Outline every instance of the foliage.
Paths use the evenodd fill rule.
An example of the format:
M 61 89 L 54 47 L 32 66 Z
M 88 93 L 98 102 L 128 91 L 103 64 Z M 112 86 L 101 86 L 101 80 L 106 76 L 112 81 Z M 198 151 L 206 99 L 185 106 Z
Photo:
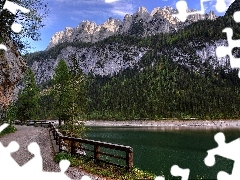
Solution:
M 80 48 L 85 47 L 89 47 L 90 45 L 90 43 L 81 42 L 77 42 L 73 41 L 75 42 L 66 42 L 58 44 L 55 46 L 49 49 L 44 51 L 40 51 L 32 53 L 28 53 L 23 56 L 26 60 L 29 66 L 31 66 L 32 65 L 34 61 L 41 61 L 45 59 L 53 58 L 57 58 L 57 57 L 60 53 L 62 49 L 67 47 L 68 46 L 72 46 Z
M 30 13 L 25 14 L 21 12 L 17 12 L 16 15 L 15 15 L 11 13 L 7 10 L 3 10 L 0 15 L 0 33 L 1 31 L 0 39 L 7 37 L 11 38 L 17 45 L 19 50 L 23 50 L 26 46 L 27 48 L 26 38 L 30 38 L 33 40 L 39 40 L 40 38 L 40 34 L 39 29 L 43 27 L 44 26 L 43 21 L 46 17 L 48 13 L 47 3 L 46 5 L 42 0 L 13 0 L 10 2 L 13 2 L 25 8 L 30 10 Z M 12 31 L 11 26 L 13 22 L 22 24 L 22 30 L 20 34 L 17 34 Z M 4 4 L 5 4 L 6 0 L 4 0 L 0 2 L 0 9 L 2 9 Z
M 59 152 L 61 153 L 56 154 L 54 158 L 54 159 L 58 164 L 61 160 L 65 159 L 69 160 L 71 164 L 71 166 L 78 167 L 89 173 L 102 177 L 114 179 L 124 180 L 133 179 L 153 179 L 157 176 L 152 173 L 147 172 L 139 169 L 137 168 L 133 168 L 132 172 L 127 172 L 125 169 L 117 167 L 107 164 L 99 162 L 99 163 L 94 162 L 93 160 L 87 157 L 78 156 L 71 156 L 70 154 L 63 152 Z
M 81 138 L 85 138 L 86 136 L 85 131 L 86 133 L 86 128 L 84 122 L 82 121 L 76 121 L 78 120 L 73 121 L 69 120 L 71 121 L 68 121 L 62 125 L 60 126 L 59 127 L 60 132 L 65 136 L 72 137 Z
M 206 44 L 213 44 L 217 40 L 226 39 L 226 34 L 222 33 L 222 29 L 226 27 L 232 27 L 234 31 L 233 39 L 240 39 L 240 24 L 235 22 L 229 13 L 238 10 L 238 6 L 231 5 L 225 16 L 219 17 L 215 21 L 207 20 L 202 20 L 194 23 L 177 32 L 164 34 L 160 33 L 153 36 L 144 37 L 132 35 L 115 35 L 93 44 L 86 44 L 77 42 L 60 44 L 43 53 L 46 57 L 55 56 L 66 46 L 85 47 L 95 46 L 97 48 L 102 48 L 109 44 L 114 45 L 123 44 L 127 46 L 131 46 L 144 47 L 150 50 L 142 57 L 140 62 L 131 69 L 126 69 L 112 76 L 100 76 L 89 73 L 85 79 L 82 87 L 86 90 L 86 98 L 81 102 L 87 102 L 83 109 L 87 113 L 79 113 L 79 116 L 90 119 L 113 119 L 117 120 L 136 119 L 160 119 L 169 118 L 188 119 L 192 118 L 205 119 L 237 119 L 240 115 L 238 110 L 238 106 L 240 101 L 240 81 L 237 75 L 237 71 L 230 68 L 226 69 L 220 66 L 215 67 L 214 63 L 218 63 L 216 59 L 214 61 L 212 56 L 204 62 L 196 55 L 196 48 L 200 50 L 206 48 Z M 190 56 L 179 60 L 175 59 L 179 52 Z M 51 116 L 51 106 L 47 113 Z M 135 25 L 141 27 L 141 21 Z M 35 56 L 41 57 L 42 52 Z M 226 67 L 231 65 L 226 62 Z M 82 104 L 79 101 L 77 105 Z
M 6 109 L 5 121 L 9 123 L 11 127 L 13 121 L 17 119 L 17 107 L 13 102 L 12 104 L 8 106 L 7 111 Z
M 208 118 L 212 119 L 229 118 L 237 118 L 239 115 L 237 108 L 240 101 L 239 87 L 240 81 L 237 76 L 237 72 L 233 70 L 227 74 L 220 69 L 211 72 L 208 76 L 207 72 L 203 75 L 184 67 L 184 65 L 181 66 L 165 57 L 159 57 L 155 56 L 156 61 L 154 66 L 145 66 L 144 70 L 140 72 L 137 70 L 127 70 L 111 78 L 105 77 L 96 77 L 91 80 L 88 88 L 89 104 L 87 112 L 89 113 L 89 119 L 151 119 L 174 118 L 182 119 L 187 117 L 203 119 Z
M 0 133 L 0 137 L 1 137 L 7 134 L 13 133 L 17 130 L 14 126 L 10 125 L 2 131 Z
M 72 65 L 70 71 L 70 78 L 69 82 L 71 91 L 70 94 L 70 98 L 71 104 L 69 108 L 69 115 L 70 119 L 69 120 L 64 126 L 65 129 L 64 133 L 69 136 L 72 137 L 86 137 L 85 132 L 86 128 L 85 128 L 83 120 L 80 121 L 81 115 L 84 114 L 85 110 L 86 102 L 86 91 L 84 85 L 85 77 L 81 70 L 80 71 L 78 63 L 76 57 L 77 56 L 73 56 L 71 61 Z M 66 129 L 67 129 L 69 130 L 67 132 Z
M 84 114 L 85 110 L 86 102 L 86 91 L 84 85 L 85 77 L 81 71 L 78 67 L 77 59 L 73 56 L 71 63 L 71 67 L 70 72 L 64 60 L 60 61 L 55 71 L 54 82 L 54 86 L 53 90 L 55 113 L 59 119 L 60 129 L 65 135 L 73 137 L 84 137 L 84 130 L 85 132 L 84 122 L 80 120 L 81 114 Z M 61 121 L 64 121 L 64 125 L 62 127 Z
M 70 78 L 69 82 L 71 91 L 71 104 L 70 109 L 71 119 L 74 123 L 74 121 L 79 119 L 81 114 L 84 114 L 86 105 L 86 92 L 85 85 L 84 85 L 86 77 L 85 76 L 79 67 L 78 60 L 77 62 L 76 56 L 73 56 L 71 60 L 72 65 L 70 71 Z
M 86 99 L 76 98 L 81 100 L 75 104 L 80 105 L 82 101 L 87 103 L 84 109 L 87 115 L 79 113 L 78 116 L 85 117 L 89 119 L 112 119 L 116 120 L 153 119 L 173 118 L 184 119 L 188 118 L 209 119 L 234 119 L 240 116 L 237 108 L 240 101 L 240 88 L 239 90 L 240 81 L 238 78 L 236 70 L 230 70 L 226 73 L 222 68 L 214 69 L 210 66 L 207 66 L 207 70 L 201 74 L 190 69 L 184 65 L 180 65 L 170 60 L 166 57 L 157 55 L 153 52 L 145 55 L 139 65 L 144 70 L 140 71 L 136 68 L 132 69 L 127 69 L 112 77 L 106 76 L 103 77 L 89 74 L 84 82 L 84 89 L 87 90 Z M 154 66 L 151 65 L 154 61 Z
M 17 103 L 17 118 L 22 121 L 37 119 L 38 118 L 38 114 L 39 102 L 38 104 L 39 98 L 39 94 L 38 87 L 37 87 L 34 75 L 31 69 L 28 69 L 25 73 L 23 80 L 23 89 L 20 91 Z
M 69 84 L 70 76 L 68 68 L 64 60 L 60 60 L 59 64 L 58 65 L 55 70 L 54 78 L 53 83 L 54 83 L 52 92 L 54 99 L 54 112 L 56 116 L 57 116 L 59 121 L 59 125 L 61 125 L 63 120 L 64 122 L 70 119 L 69 108 L 71 105 L 71 100 L 70 96 L 71 90 Z
M 48 89 L 42 89 L 41 93 L 40 91 L 39 102 L 39 108 L 40 106 L 38 113 L 40 118 L 43 119 L 49 120 L 56 119 L 58 118 L 56 114 L 57 113 L 54 113 L 56 108 L 54 106 L 54 98 L 52 94 L 51 95 L 51 90 L 50 88 Z

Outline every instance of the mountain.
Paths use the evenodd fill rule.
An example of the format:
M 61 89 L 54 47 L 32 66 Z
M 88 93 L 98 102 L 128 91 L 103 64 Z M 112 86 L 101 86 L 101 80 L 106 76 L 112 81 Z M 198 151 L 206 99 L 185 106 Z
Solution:
M 160 34 L 176 34 L 185 28 L 202 20 L 213 22 L 216 20 L 216 16 L 213 12 L 203 15 L 193 15 L 189 16 L 186 22 L 182 23 L 178 19 L 171 16 L 178 11 L 170 7 L 155 8 L 150 14 L 145 7 L 140 7 L 137 12 L 132 15 L 127 14 L 124 18 L 123 22 L 118 19 L 109 18 L 103 25 L 97 25 L 93 22 L 85 21 L 81 23 L 75 28 L 68 28 L 64 31 L 56 33 L 52 38 L 47 50 L 27 55 L 26 58 L 32 69 L 35 73 L 38 84 L 44 83 L 53 78 L 54 70 L 60 60 L 64 59 L 70 67 L 71 65 L 70 59 L 74 56 L 78 59 L 80 68 L 87 74 L 91 72 L 97 75 L 113 75 L 127 68 L 132 68 L 138 64 L 143 56 L 148 52 L 153 50 L 151 42 L 145 43 L 147 42 L 142 42 L 143 39 L 157 36 Z M 159 53 L 167 54 L 172 54 L 172 58 L 174 58 L 179 62 L 188 64 L 187 61 L 192 55 L 181 49 L 185 46 L 183 46 L 178 49 L 174 48 L 172 50 L 162 47 L 158 49 Z M 195 53 L 201 63 L 211 56 L 215 54 L 216 42 L 206 45 L 209 47 L 203 49 L 193 42 L 194 45 L 190 48 L 196 48 L 200 50 Z M 180 57 L 174 57 L 176 53 Z M 174 51 L 174 53 L 170 53 L 169 51 Z
M 88 102 L 86 112 L 87 118 L 92 119 L 159 119 L 168 117 L 175 118 L 193 118 L 210 119 L 239 118 L 240 114 L 238 110 L 240 99 L 240 80 L 237 75 L 238 70 L 230 68 L 230 61 L 228 56 L 221 58 L 216 58 L 216 48 L 219 46 L 228 46 L 226 34 L 221 31 L 227 27 L 231 27 L 234 32 L 233 39 L 240 39 L 240 28 L 239 24 L 235 22 L 229 12 L 240 10 L 235 8 L 235 6 L 230 6 L 225 16 L 214 18 L 200 20 L 193 22 L 190 16 L 186 23 L 180 23 L 169 17 L 159 14 L 153 13 L 149 15 L 144 8 L 140 8 L 137 13 L 141 18 L 136 20 L 135 26 L 128 22 L 133 22 L 134 15 L 126 15 L 125 25 L 115 31 L 113 27 L 111 32 L 125 32 L 123 33 L 116 33 L 95 42 L 85 42 L 81 40 L 69 40 L 71 36 L 66 36 L 62 43 L 56 42 L 56 44 L 44 51 L 28 54 L 25 57 L 29 65 L 33 70 L 37 79 L 37 82 L 41 88 L 47 88 L 51 87 L 51 80 L 53 76 L 55 68 L 61 59 L 64 59 L 68 66 L 71 68 L 73 64 L 73 59 L 77 60 L 78 66 L 87 76 L 86 85 Z M 41 113 L 44 118 L 55 118 L 52 116 L 53 106 L 53 97 L 49 94 L 41 97 Z M 236 57 L 240 57 L 239 48 L 234 48 L 232 54 Z M 171 32 L 165 31 L 171 27 L 178 28 Z M 112 19 L 108 21 L 116 25 L 116 20 Z M 74 30 L 69 30 L 69 34 L 73 34 Z M 162 17 L 161 24 L 157 17 Z M 155 15 L 157 23 L 153 24 Z M 163 10 L 157 10 L 156 11 L 163 12 Z M 155 32 L 148 34 L 145 32 Z
M 208 14 L 202 15 L 198 14 L 189 16 L 185 23 L 180 22 L 177 18 L 173 17 L 173 14 L 177 14 L 177 10 L 170 7 L 154 8 L 150 14 L 145 7 L 141 7 L 132 15 L 126 14 L 123 20 L 110 18 L 104 23 L 97 26 L 95 22 L 84 21 L 79 24 L 76 28 L 66 27 L 65 31 L 58 32 L 54 34 L 47 48 L 47 50 L 56 45 L 60 43 L 67 42 L 89 42 L 93 43 L 104 39 L 110 36 L 117 35 L 125 35 L 130 34 L 140 35 L 144 37 L 161 33 L 169 33 L 177 31 L 194 22 L 205 19 L 214 20 L 216 19 L 216 16 L 212 10 Z M 190 11 L 196 11 L 195 9 Z

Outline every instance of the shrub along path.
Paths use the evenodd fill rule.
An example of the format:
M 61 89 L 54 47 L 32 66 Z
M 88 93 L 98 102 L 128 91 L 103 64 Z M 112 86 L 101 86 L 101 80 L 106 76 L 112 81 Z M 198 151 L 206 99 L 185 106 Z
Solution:
M 5 146 L 9 146 L 7 145 L 12 141 L 16 141 L 20 146 L 20 147 L 18 151 L 12 154 L 12 156 L 19 165 L 21 166 L 28 162 L 30 159 L 34 157 L 27 149 L 28 145 L 32 142 L 37 142 L 40 147 L 43 160 L 43 171 L 54 172 L 60 172 L 59 165 L 55 163 L 53 159 L 54 155 L 49 135 L 48 128 L 39 127 L 25 126 L 17 126 L 16 124 L 17 131 L 14 133 L 8 134 L 0 138 L 0 142 Z M 71 179 L 81 179 L 82 176 L 86 175 L 90 176 L 92 180 L 102 180 L 101 178 L 91 175 L 88 174 L 75 167 L 69 167 L 66 173 Z

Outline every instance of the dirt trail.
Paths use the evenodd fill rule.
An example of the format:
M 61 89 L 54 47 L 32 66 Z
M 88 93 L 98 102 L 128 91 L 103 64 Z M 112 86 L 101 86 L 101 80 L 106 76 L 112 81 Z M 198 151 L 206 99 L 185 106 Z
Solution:
M 40 147 L 43 160 L 43 171 L 54 172 L 60 172 L 59 165 L 53 161 L 53 155 L 54 155 L 50 138 L 48 128 L 39 127 L 25 126 L 15 126 L 18 130 L 14 133 L 9 134 L 4 136 L 0 138 L 0 142 L 5 146 L 9 146 L 7 145 L 12 141 L 16 141 L 20 146 L 19 150 L 16 152 L 12 154 L 12 156 L 19 165 L 21 166 L 28 162 L 30 159 L 34 157 L 27 149 L 28 145 L 32 142 L 37 142 Z M 90 176 L 92 180 L 101 180 L 101 178 L 91 175 L 88 174 L 84 172 L 77 168 L 71 167 L 70 166 L 66 172 L 66 174 L 72 179 L 81 179 L 82 176 L 86 175 Z

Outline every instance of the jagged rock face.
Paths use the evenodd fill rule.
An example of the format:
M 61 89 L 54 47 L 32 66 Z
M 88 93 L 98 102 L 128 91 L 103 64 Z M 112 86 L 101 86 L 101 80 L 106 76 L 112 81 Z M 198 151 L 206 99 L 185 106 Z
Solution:
M 192 70 L 201 74 L 204 74 L 209 68 L 210 65 L 212 69 L 215 69 L 222 67 L 220 68 L 228 72 L 231 70 L 229 57 L 228 56 L 220 58 L 219 59 L 216 55 L 216 51 L 217 47 L 222 46 L 227 46 L 227 41 L 228 40 L 220 39 L 216 41 L 205 42 L 197 41 L 192 41 L 185 45 L 181 48 L 177 48 L 175 47 L 163 50 L 160 54 L 168 55 L 168 57 L 179 64 L 184 66 Z
M 25 61 L 21 56 L 21 55 L 12 41 L 8 39 L 8 40 L 4 41 L 4 45 L 6 45 L 8 50 L 5 52 L 2 51 L 1 55 L 0 53 L 0 68 L 1 66 L 0 75 L 0 110 L 3 108 L 8 106 L 12 101 L 16 100 L 17 96 L 17 90 L 16 85 L 22 77 L 24 72 L 25 72 L 27 65 Z
M 143 36 L 153 35 L 159 33 L 167 33 L 179 30 L 188 25 L 199 20 L 208 19 L 212 20 L 216 19 L 216 15 L 211 10 L 209 14 L 201 15 L 190 15 L 185 23 L 180 22 L 177 18 L 173 17 L 173 14 L 177 14 L 177 10 L 170 7 L 155 8 L 150 14 L 145 7 L 140 7 L 137 12 L 132 15 L 128 14 L 124 17 L 123 21 L 116 19 L 110 18 L 103 24 L 97 26 L 95 22 L 84 21 L 79 24 L 76 28 L 66 28 L 65 31 L 58 32 L 54 34 L 47 48 L 47 50 L 62 42 L 72 42 L 74 41 L 89 42 L 93 43 L 104 39 L 110 36 L 117 34 L 130 34 L 139 33 Z M 134 31 L 140 27 L 141 31 Z M 190 11 L 196 11 L 195 9 Z
M 34 62 L 31 68 L 34 72 L 36 79 L 37 83 L 40 84 L 52 79 L 54 74 L 54 70 L 61 59 L 64 59 L 69 67 L 73 66 L 72 65 L 71 60 L 74 55 L 78 62 L 79 68 L 87 75 L 90 71 L 96 75 L 112 75 L 116 74 L 120 71 L 125 69 L 134 67 L 140 60 L 143 55 L 147 52 L 147 48 L 138 48 L 135 46 L 127 46 L 123 44 L 115 44 L 106 44 L 100 47 L 93 46 L 84 48 L 80 48 L 69 46 L 61 50 L 61 52 L 56 59 L 47 59 L 38 61 L 34 61 Z
M 74 55 L 76 57 L 79 66 L 86 75 L 90 72 L 96 75 L 103 75 L 101 76 L 109 75 L 113 75 L 127 68 L 131 68 L 136 67 L 140 69 L 145 67 L 139 67 L 139 63 L 144 55 L 149 51 L 153 51 L 153 49 L 143 47 L 139 47 L 132 45 L 130 46 L 125 44 L 115 43 L 111 44 L 106 44 L 99 46 L 93 45 L 89 47 L 80 48 L 72 46 L 68 46 L 62 49 L 60 54 L 56 57 L 58 58 L 42 59 L 34 62 L 31 68 L 34 71 L 37 83 L 41 84 L 53 78 L 54 70 L 61 59 L 64 59 L 70 68 L 72 66 L 71 59 Z M 174 47 L 165 47 L 157 53 L 168 56 L 172 60 L 180 64 L 201 74 L 205 73 L 205 71 L 209 69 L 209 66 L 214 69 L 218 68 L 220 67 L 226 71 L 230 71 L 229 57 L 217 58 L 216 53 L 216 48 L 219 46 L 227 46 L 227 40 L 221 40 L 207 42 L 203 42 L 199 40 L 192 41 L 177 48 L 173 46 Z M 154 59 L 151 65 L 154 65 Z

